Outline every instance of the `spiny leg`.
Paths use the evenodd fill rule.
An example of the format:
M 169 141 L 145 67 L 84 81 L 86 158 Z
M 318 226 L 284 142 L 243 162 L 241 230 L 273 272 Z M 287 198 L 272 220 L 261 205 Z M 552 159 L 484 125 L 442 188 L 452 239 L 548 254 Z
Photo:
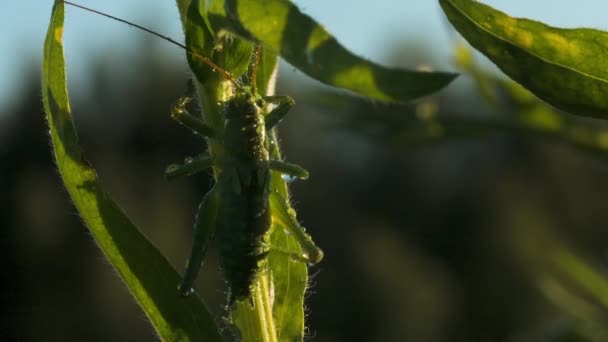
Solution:
M 283 119 L 283 118 L 295 104 L 295 102 L 292 97 L 286 96 L 268 96 L 264 97 L 264 101 L 276 104 L 275 108 L 266 115 L 265 120 L 265 125 L 267 130 L 271 129 Z
M 167 167 L 165 171 L 165 178 L 170 181 L 179 178 L 186 176 L 190 176 L 209 168 L 210 168 L 214 165 L 214 161 L 207 153 L 203 153 L 193 158 L 186 158 L 185 163 L 181 165 L 177 164 L 172 164 Z
M 219 204 L 219 192 L 218 188 L 220 183 L 216 183 L 212 189 L 206 194 L 199 206 L 195 219 L 193 242 L 191 253 L 182 282 L 179 286 L 178 291 L 181 296 L 188 296 L 193 293 L 193 286 L 199 271 L 202 266 L 203 260 L 206 253 L 209 241 L 212 235 L 216 224 L 216 220 Z
M 278 160 L 269 160 L 269 167 L 270 169 L 292 177 L 296 177 L 304 180 L 308 178 L 309 174 L 307 170 L 303 168 L 298 165 Z
M 195 88 L 192 80 L 189 80 L 185 95 L 177 100 L 175 105 L 172 106 L 171 113 L 171 117 L 180 124 L 190 129 L 197 134 L 205 137 L 214 138 L 218 137 L 217 131 L 208 125 L 201 119 L 189 113 L 186 107 L 192 100 L 195 94 Z
M 269 199 L 272 210 L 272 219 L 285 228 L 298 242 L 302 248 L 304 255 L 299 257 L 311 264 L 315 264 L 321 261 L 324 254 L 322 250 L 315 245 L 310 236 L 298 222 L 295 217 L 295 211 L 289 207 L 286 200 L 277 192 L 272 192 Z

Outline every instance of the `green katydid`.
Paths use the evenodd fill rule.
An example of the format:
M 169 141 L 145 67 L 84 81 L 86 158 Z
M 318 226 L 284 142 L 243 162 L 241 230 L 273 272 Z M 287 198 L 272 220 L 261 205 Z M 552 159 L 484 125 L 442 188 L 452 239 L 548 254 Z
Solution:
M 193 57 L 201 60 L 233 84 L 234 95 L 222 105 L 224 126 L 221 132 L 207 125 L 204 121 L 188 112 L 185 107 L 192 100 L 195 89 L 191 83 L 187 94 L 173 107 L 172 117 L 178 122 L 206 139 L 212 139 L 222 144 L 226 152 L 224 158 L 216 159 L 205 153 L 187 160 L 183 165 L 171 164 L 166 171 L 166 178 L 173 179 L 187 175 L 192 175 L 216 165 L 220 171 L 212 188 L 205 196 L 198 208 L 195 220 L 192 250 L 183 280 L 179 287 L 179 293 L 185 297 L 192 293 L 194 282 L 201 267 L 210 239 L 215 238 L 218 242 L 221 267 L 229 286 L 231 303 L 249 297 L 254 280 L 265 268 L 267 254 L 274 248 L 279 252 L 290 254 L 291 258 L 313 264 L 318 263 L 323 257 L 323 253 L 296 220 L 285 198 L 271 188 L 270 177 L 272 172 L 279 172 L 286 175 L 303 179 L 308 178 L 308 172 L 299 166 L 270 158 L 268 133 L 288 112 L 295 102 L 289 96 L 262 96 L 256 92 L 256 75 L 261 48 L 256 47 L 249 70 L 248 84 L 243 85 L 247 78 L 239 81 L 208 58 L 176 41 L 146 28 L 119 18 L 69 2 L 63 1 L 67 4 L 131 25 L 163 39 L 184 49 Z M 287 231 L 299 241 L 303 251 L 303 255 L 295 255 L 290 251 L 281 250 L 270 245 L 268 239 L 271 233 L 273 217 L 278 217 Z M 267 110 L 269 104 L 274 106 L 271 110 Z

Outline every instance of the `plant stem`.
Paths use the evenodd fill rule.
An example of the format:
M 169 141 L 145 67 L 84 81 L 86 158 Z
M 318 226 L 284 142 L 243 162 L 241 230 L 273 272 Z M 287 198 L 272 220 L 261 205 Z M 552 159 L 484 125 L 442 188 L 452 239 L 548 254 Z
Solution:
M 264 271 L 264 274 L 260 275 L 257 281 L 254 292 L 255 300 L 256 313 L 259 318 L 259 320 L 263 334 L 262 341 L 267 342 L 277 342 L 276 330 L 272 313 L 272 304 L 270 298 L 270 283 L 268 273 Z
M 278 342 L 273 314 L 272 315 L 271 284 L 268 272 L 263 272 L 256 280 L 252 288 L 251 297 L 243 301 L 236 301 L 232 309 L 232 321 L 237 327 L 240 333 L 241 341 L 248 342 L 254 341 L 258 342 Z

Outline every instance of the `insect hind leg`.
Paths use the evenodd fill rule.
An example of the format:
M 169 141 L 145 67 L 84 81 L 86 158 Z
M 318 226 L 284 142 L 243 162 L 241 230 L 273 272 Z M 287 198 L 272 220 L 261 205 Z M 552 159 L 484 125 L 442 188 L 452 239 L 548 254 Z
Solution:
M 286 229 L 298 242 L 303 250 L 303 255 L 295 257 L 306 261 L 308 264 L 315 264 L 320 262 L 323 258 L 324 254 L 322 250 L 316 246 L 309 234 L 305 230 L 298 222 L 295 217 L 295 211 L 290 208 L 286 200 L 277 192 L 273 192 L 270 196 L 270 202 L 272 210 L 272 215 L 273 223 L 277 223 Z
M 182 281 L 178 288 L 179 295 L 186 297 L 193 293 L 193 286 L 203 262 L 208 246 L 209 241 L 213 234 L 215 227 L 217 214 L 219 206 L 218 183 L 217 183 L 204 197 L 198 209 L 195 220 L 193 242 L 190 259 L 188 261 L 185 273 Z

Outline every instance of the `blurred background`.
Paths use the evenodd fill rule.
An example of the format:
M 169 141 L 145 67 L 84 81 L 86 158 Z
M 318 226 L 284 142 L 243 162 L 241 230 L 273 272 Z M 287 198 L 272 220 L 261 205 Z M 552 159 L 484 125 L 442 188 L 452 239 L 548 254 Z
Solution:
M 505 79 L 482 57 L 472 54 L 444 18 L 436 2 L 384 0 L 373 2 L 337 0 L 326 2 L 298 0 L 300 7 L 325 25 L 346 46 L 361 55 L 387 65 L 460 71 L 464 75 L 437 95 L 408 106 L 387 105 L 356 98 L 313 82 L 286 64 L 282 64 L 277 93 L 293 96 L 298 104 L 279 127 L 286 158 L 307 168 L 313 176 L 307 181 L 293 183 L 292 190 L 299 216 L 327 257 L 314 269 L 307 303 L 309 336 L 317 341 L 608 341 L 608 230 L 608 204 L 603 195 L 608 191 L 608 129 L 602 121 L 579 119 L 551 109 Z M 0 341 L 143 341 L 156 339 L 149 324 L 82 224 L 63 187 L 52 160 L 39 89 L 42 45 L 52 2 L 5 2 L 0 5 L 3 52 L 0 62 L 0 214 L 3 282 L 0 294 Z M 189 75 L 182 50 L 117 23 L 68 7 L 65 38 L 72 107 L 83 147 L 111 195 L 179 270 L 189 254 L 191 226 L 196 205 L 209 186 L 210 177 L 203 175 L 168 183 L 162 179 L 165 166 L 201 151 L 204 144 L 169 118 L 169 107 L 182 93 Z M 606 5 L 599 0 L 578 0 L 575 11 L 571 2 L 492 1 L 484 1 L 515 16 L 526 16 L 563 27 L 586 26 L 602 28 Z M 177 38 L 182 37 L 176 9 L 171 1 L 147 1 L 145 10 L 135 1 L 89 1 L 79 2 L 140 23 Z M 226 294 L 213 249 L 198 284 L 210 308 L 220 317 Z

